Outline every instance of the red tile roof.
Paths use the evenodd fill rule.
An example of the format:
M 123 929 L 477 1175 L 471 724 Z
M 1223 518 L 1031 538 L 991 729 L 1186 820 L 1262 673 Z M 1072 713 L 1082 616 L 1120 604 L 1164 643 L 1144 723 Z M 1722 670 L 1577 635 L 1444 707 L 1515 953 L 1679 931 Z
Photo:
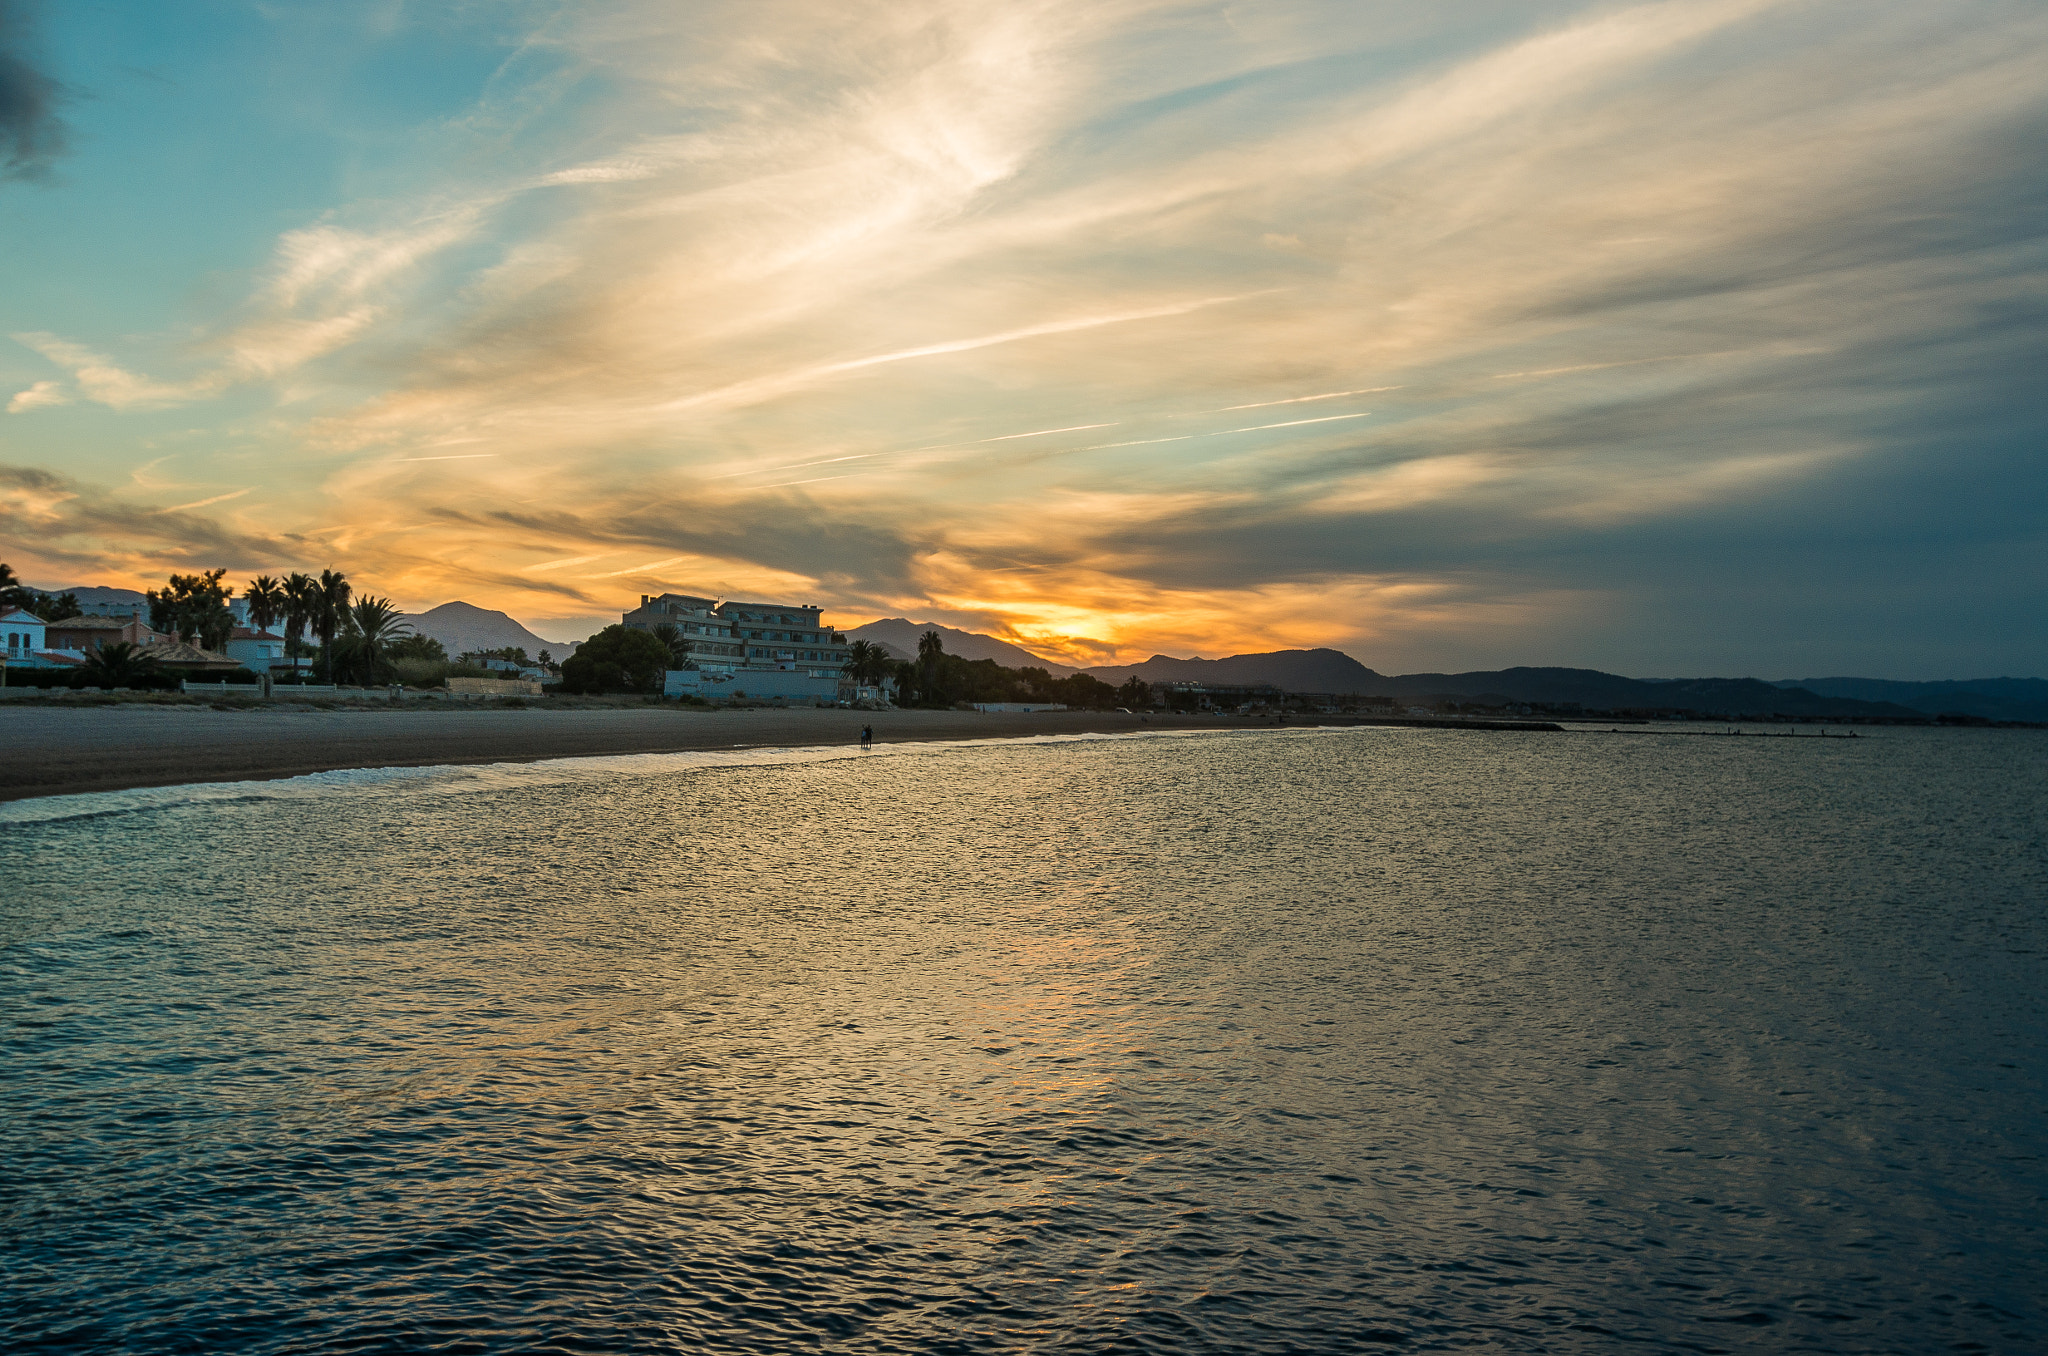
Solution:
M 238 668 L 240 661 L 184 642 L 172 640 L 146 646 L 141 653 L 164 667 L 205 668 Z
M 79 616 L 46 623 L 51 631 L 118 631 L 136 623 L 134 618 L 123 617 Z M 144 629 L 150 629 L 143 622 Z

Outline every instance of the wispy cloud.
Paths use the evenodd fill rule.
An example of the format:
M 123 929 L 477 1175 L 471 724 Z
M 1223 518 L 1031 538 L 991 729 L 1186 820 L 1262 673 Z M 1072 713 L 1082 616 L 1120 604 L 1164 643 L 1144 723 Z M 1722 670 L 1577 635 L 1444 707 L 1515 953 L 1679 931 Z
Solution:
M 24 413 L 35 409 L 70 404 L 71 397 L 56 380 L 42 380 L 16 393 L 10 400 L 7 407 L 8 412 L 13 414 Z
M 156 381 L 125 370 L 106 357 L 86 347 L 45 332 L 21 332 L 14 335 L 15 340 L 70 372 L 76 385 L 88 399 L 118 410 L 159 408 L 179 404 L 217 388 L 210 383 L 188 386 Z
M 1755 543 L 1813 540 L 1816 502 L 1856 505 L 1827 524 L 1891 523 L 1895 542 L 2024 530 L 2024 494 L 1965 491 L 1929 431 L 1968 425 L 1986 450 L 2023 444 L 2025 348 L 2043 324 L 2037 135 L 2048 129 L 2048 15 L 1986 0 L 1947 10 L 1734 0 L 1447 11 L 1334 2 L 1219 11 L 1197 3 L 840 6 L 627 3 L 563 11 L 507 40 L 579 74 L 578 97 L 513 65 L 412 181 L 398 167 L 279 234 L 235 301 L 184 332 L 84 332 L 36 315 L 18 336 L 62 374 L 21 373 L 15 413 L 76 396 L 118 413 L 272 400 L 222 423 L 263 451 L 195 483 L 263 481 L 265 514 L 434 600 L 491 582 L 501 605 L 609 611 L 632 581 L 795 589 L 855 614 L 944 612 L 1081 657 L 1314 642 L 1403 647 L 1414 664 L 1550 656 L 1615 664 L 1680 641 L 1641 618 L 1709 612 L 1768 576 Z M 1898 557 L 1863 545 L 1807 563 L 1859 598 Z M 1990 452 L 1981 485 L 2024 481 L 2018 451 Z M 1712 566 L 1687 577 L 1658 565 L 1692 540 Z M 1610 651 L 1542 650 L 1602 635 Z M 578 578 L 574 565 L 647 562 Z M 461 475 L 404 469 L 462 459 Z

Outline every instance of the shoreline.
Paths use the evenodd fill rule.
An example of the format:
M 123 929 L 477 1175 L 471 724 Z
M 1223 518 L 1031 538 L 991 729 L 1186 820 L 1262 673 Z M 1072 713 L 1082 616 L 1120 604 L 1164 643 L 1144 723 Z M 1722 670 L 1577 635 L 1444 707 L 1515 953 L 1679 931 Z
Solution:
M 179 785 L 272 780 L 341 770 L 534 762 L 553 759 L 635 754 L 856 745 L 862 725 L 873 725 L 877 745 L 1048 735 L 1369 725 L 1516 731 L 1560 729 L 1544 722 L 1307 716 L 1288 721 L 1222 715 L 1103 712 L 990 713 L 966 711 L 747 708 L 710 710 L 672 705 L 585 709 L 439 707 L 276 711 L 127 704 L 78 708 L 55 705 L 0 707 L 0 744 L 11 755 L 0 762 L 0 802 Z
M 560 758 L 856 744 L 862 725 L 873 725 L 877 744 L 1148 730 L 1274 728 L 1273 724 L 1240 718 L 1079 712 L 1011 713 L 763 708 L 709 711 L 677 706 L 597 710 L 493 709 L 234 711 L 137 705 L 78 709 L 53 706 L 0 708 L 0 737 L 11 756 L 0 762 L 0 802 L 188 784 L 273 780 L 340 770 L 533 762 Z

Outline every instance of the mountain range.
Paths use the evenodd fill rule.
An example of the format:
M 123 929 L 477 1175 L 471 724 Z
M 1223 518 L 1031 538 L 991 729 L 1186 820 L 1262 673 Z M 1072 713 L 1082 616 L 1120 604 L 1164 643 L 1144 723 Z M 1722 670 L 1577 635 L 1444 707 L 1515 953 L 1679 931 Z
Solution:
M 1156 655 L 1139 664 L 1098 666 L 1075 670 L 1046 661 L 1012 644 L 974 633 L 899 618 L 867 624 L 846 634 L 879 641 L 902 658 L 913 656 L 918 637 L 926 630 L 939 630 L 949 651 L 970 659 L 990 658 L 1009 667 L 1040 666 L 1059 676 L 1080 671 L 1115 686 L 1134 676 L 1148 683 L 1190 682 L 1217 685 L 1268 685 L 1292 692 L 1351 694 L 1421 703 L 1445 699 L 1500 704 L 1578 705 L 1590 710 L 1681 710 L 1717 714 L 1914 719 L 1949 713 L 1999 720 L 2048 721 L 2048 680 L 2005 678 L 1918 683 L 1848 677 L 1767 681 L 1751 678 L 1634 679 L 1594 670 L 1553 667 L 1518 667 L 1495 671 L 1383 675 L 1344 653 L 1328 648 L 1243 654 L 1214 660 Z
M 2008 677 L 1920 682 L 1847 677 L 1760 680 L 1752 678 L 1634 679 L 1594 670 L 1553 667 L 1518 667 L 1495 671 L 1385 675 L 1332 648 L 1284 650 L 1208 659 L 1155 655 L 1139 664 L 1076 668 L 1043 658 L 1019 646 L 984 634 L 899 617 L 878 620 L 843 631 L 850 638 L 874 641 L 899 659 L 914 659 L 919 638 L 927 631 L 938 631 L 948 653 L 1014 668 L 1039 667 L 1058 678 L 1082 672 L 1115 686 L 1134 676 L 1148 683 L 1192 682 L 1214 685 L 1268 685 L 1292 692 L 1347 694 L 1419 702 L 1449 699 L 1497 704 L 1579 705 L 1590 710 L 1687 710 L 1710 714 L 1906 718 L 1954 714 L 1993 720 L 2048 722 L 2048 679 Z M 503 612 L 454 601 L 406 618 L 416 632 L 440 640 L 451 656 L 474 650 L 522 648 L 532 657 L 545 648 L 558 661 L 573 653 L 579 642 L 546 640 Z M 82 604 L 144 602 L 139 591 L 99 586 L 76 586 L 51 592 L 72 592 Z
M 1134 676 L 1147 683 L 1186 682 L 1235 685 L 1271 685 L 1288 691 L 1373 694 L 1388 680 L 1347 654 L 1329 648 L 1238 655 L 1214 660 L 1198 658 L 1178 659 L 1160 654 L 1136 665 L 1098 666 L 1085 670 L 1092 676 L 1115 686 Z
M 572 654 L 579 642 L 552 641 L 540 637 L 502 611 L 489 610 L 460 601 L 451 601 L 419 614 L 404 617 L 416 633 L 439 640 L 451 658 L 472 651 L 516 648 L 525 650 L 529 657 L 537 659 L 540 651 L 546 649 L 557 663 Z
M 1295 692 L 1323 692 L 1421 702 L 1450 699 L 1492 705 L 1516 704 L 1577 705 L 1590 710 L 1680 710 L 1750 716 L 1770 714 L 1914 719 L 1927 713 L 1893 702 L 1831 697 L 1751 679 L 1638 680 L 1593 670 L 1545 667 L 1519 667 L 1496 671 L 1382 675 L 1337 650 L 1317 649 L 1234 656 L 1218 660 L 1178 660 L 1158 655 L 1140 665 L 1089 669 L 1090 674 L 1114 685 L 1134 675 L 1148 682 L 1191 682 L 1270 685 Z
M 1916 682 L 1844 677 L 1779 680 L 1776 686 L 1803 689 L 1823 696 L 1896 703 L 1930 714 L 1956 713 L 1996 720 L 2048 721 L 2048 680 L 2037 678 L 1997 678 Z
M 899 660 L 914 659 L 921 636 L 927 631 L 938 631 L 948 652 L 971 661 L 988 659 L 1008 668 L 1040 667 L 1056 678 L 1070 676 L 1078 670 L 1042 658 L 1016 645 L 984 635 L 932 623 L 915 623 L 903 618 L 877 620 L 841 632 L 850 638 L 879 644 Z
M 147 606 L 146 594 L 140 591 L 115 587 L 95 586 L 79 586 L 47 590 L 52 593 L 60 595 L 70 592 L 83 607 L 108 604 L 134 605 L 141 609 Z

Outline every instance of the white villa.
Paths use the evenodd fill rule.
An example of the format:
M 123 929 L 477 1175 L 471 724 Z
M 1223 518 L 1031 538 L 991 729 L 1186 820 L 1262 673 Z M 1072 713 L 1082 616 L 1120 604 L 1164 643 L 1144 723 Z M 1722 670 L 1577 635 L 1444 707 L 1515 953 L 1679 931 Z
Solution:
M 52 662 L 42 657 L 41 652 L 45 650 L 47 625 L 41 618 L 18 607 L 0 615 L 0 636 L 4 636 L 6 663 L 24 667 L 50 667 Z

